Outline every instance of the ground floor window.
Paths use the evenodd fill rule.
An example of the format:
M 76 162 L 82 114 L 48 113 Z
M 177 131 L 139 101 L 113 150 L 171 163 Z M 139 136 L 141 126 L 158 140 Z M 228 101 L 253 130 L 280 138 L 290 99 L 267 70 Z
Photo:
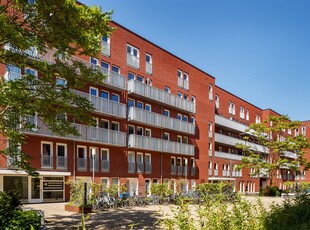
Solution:
M 3 191 L 7 192 L 12 191 L 16 191 L 20 196 L 23 201 L 28 201 L 28 177 L 18 176 L 4 176 L 3 179 Z
M 64 199 L 64 182 L 63 177 L 43 177 L 43 200 L 44 202 L 59 201 L 63 201 Z

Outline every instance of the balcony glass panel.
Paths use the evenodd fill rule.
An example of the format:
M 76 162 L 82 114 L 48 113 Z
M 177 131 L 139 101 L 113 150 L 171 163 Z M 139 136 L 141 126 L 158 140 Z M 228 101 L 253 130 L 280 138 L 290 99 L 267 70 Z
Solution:
M 90 168 L 91 172 L 93 169 L 93 167 L 95 171 L 99 171 L 99 160 L 97 159 L 90 159 Z
M 139 58 L 136 56 L 129 53 L 127 53 L 127 64 L 135 68 L 139 69 Z
M 152 64 L 147 62 L 146 63 L 146 73 L 151 74 L 152 74 Z
M 128 91 L 129 95 L 131 93 L 139 95 L 147 98 L 153 101 L 155 101 L 166 105 L 174 108 L 180 110 L 192 113 L 195 113 L 195 105 L 193 102 L 183 99 L 159 89 L 153 87 L 140 82 L 135 80 L 129 80 L 128 83 Z
M 137 172 L 141 173 L 144 172 L 144 163 L 137 163 Z
M 104 41 L 102 41 L 102 52 L 101 50 L 102 54 L 103 54 L 107 56 L 110 56 L 110 44 Z
M 176 173 L 176 166 L 175 165 L 171 165 L 171 175 L 175 175 Z
M 67 157 L 57 156 L 57 167 L 60 168 L 67 168 Z
M 82 158 L 78 158 L 78 170 L 81 171 L 86 171 L 87 169 L 87 159 Z
M 41 160 L 42 158 L 41 165 L 43 167 L 53 167 L 53 160 L 52 156 L 48 155 L 41 155 Z
M 135 163 L 128 163 L 128 173 L 134 173 L 135 171 Z
M 108 160 L 102 160 L 101 163 L 101 171 L 105 172 L 109 172 L 110 170 L 110 161 Z
M 151 173 L 152 171 L 152 164 L 145 164 L 145 173 Z

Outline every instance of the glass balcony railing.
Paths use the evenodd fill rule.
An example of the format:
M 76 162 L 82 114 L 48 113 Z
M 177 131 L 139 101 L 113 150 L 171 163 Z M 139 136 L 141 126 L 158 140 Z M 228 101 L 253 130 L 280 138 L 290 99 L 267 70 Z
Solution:
M 24 131 L 24 133 L 29 134 L 33 134 L 60 138 L 74 140 L 81 140 L 85 141 L 98 143 L 102 144 L 120 146 L 125 147 L 126 145 L 126 133 L 124 132 L 117 131 L 111 130 L 95 127 L 72 123 L 72 126 L 76 128 L 80 136 L 66 135 L 68 136 L 60 136 L 54 133 L 40 120 L 38 120 L 37 123 L 38 124 L 38 128 L 36 129 Z
M 169 117 L 156 113 L 134 107 L 130 107 L 128 115 L 128 120 L 137 121 L 137 122 L 156 127 L 173 130 L 176 131 L 189 134 L 195 134 L 195 125 L 191 123 L 187 122 L 174 118 Z
M 57 168 L 65 168 L 66 170 L 67 166 L 67 157 L 59 156 L 57 156 Z
M 139 69 L 139 58 L 136 56 L 129 53 L 127 53 L 127 64 L 135 68 Z
M 101 171 L 104 172 L 109 172 L 110 170 L 110 161 L 108 160 L 102 160 L 101 163 Z
M 129 80 L 128 83 L 128 93 L 131 94 L 135 94 L 149 99 L 150 100 L 169 106 L 179 110 L 191 113 L 195 113 L 196 112 L 195 105 L 193 102 L 180 98 L 172 94 L 168 93 L 164 91 L 143 83 L 135 80 Z
M 128 147 L 131 148 L 143 149 L 145 150 L 162 152 L 169 153 L 179 154 L 181 155 L 194 156 L 194 145 L 186 144 L 160 139 L 143 136 L 131 134 L 132 135 L 129 135 Z
M 121 103 L 95 96 L 82 92 L 74 90 L 72 90 L 74 93 L 78 95 L 89 99 L 89 100 L 93 105 L 93 106 L 97 112 L 107 115 L 122 118 L 126 118 L 126 105 L 122 103 Z
M 50 155 L 41 155 L 41 167 L 53 167 L 53 157 Z

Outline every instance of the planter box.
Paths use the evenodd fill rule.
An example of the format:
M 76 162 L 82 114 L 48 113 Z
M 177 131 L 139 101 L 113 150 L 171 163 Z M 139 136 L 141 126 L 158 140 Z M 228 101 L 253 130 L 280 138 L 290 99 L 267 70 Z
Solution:
M 80 213 L 82 213 L 82 208 L 78 207 L 79 206 L 74 206 L 67 204 L 66 204 L 64 208 L 65 210 L 66 211 Z M 92 212 L 92 208 L 91 207 L 89 208 L 84 208 L 84 213 L 90 213 Z

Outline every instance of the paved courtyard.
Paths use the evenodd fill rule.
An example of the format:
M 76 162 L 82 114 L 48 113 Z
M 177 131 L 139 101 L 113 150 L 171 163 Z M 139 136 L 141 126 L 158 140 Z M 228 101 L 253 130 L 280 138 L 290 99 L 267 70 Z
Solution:
M 160 229 L 159 225 L 154 225 L 158 219 L 173 215 L 171 210 L 175 206 L 171 205 L 166 206 L 164 205 L 151 205 L 144 207 L 124 208 L 112 209 L 104 211 L 100 211 L 89 214 L 86 220 L 86 225 L 87 229 L 131 229 L 130 225 L 134 225 L 134 229 Z M 42 210 L 44 213 L 44 220 L 46 229 L 77 229 L 81 224 L 81 214 L 74 213 L 65 211 L 64 208 L 65 203 L 46 203 L 42 204 L 30 204 L 24 205 L 24 209 L 29 209 Z M 268 208 L 272 203 L 281 204 L 284 199 L 280 197 L 262 197 L 263 205 Z M 248 196 L 244 198 L 254 203 L 257 197 Z

